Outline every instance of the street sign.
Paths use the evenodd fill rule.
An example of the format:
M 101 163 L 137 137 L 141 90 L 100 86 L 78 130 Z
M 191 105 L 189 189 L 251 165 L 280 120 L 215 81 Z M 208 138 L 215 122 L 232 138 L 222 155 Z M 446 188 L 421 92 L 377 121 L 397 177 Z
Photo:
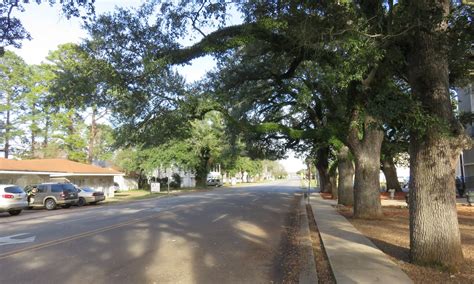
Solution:
M 160 183 L 158 182 L 152 182 L 151 185 L 151 192 L 160 192 Z

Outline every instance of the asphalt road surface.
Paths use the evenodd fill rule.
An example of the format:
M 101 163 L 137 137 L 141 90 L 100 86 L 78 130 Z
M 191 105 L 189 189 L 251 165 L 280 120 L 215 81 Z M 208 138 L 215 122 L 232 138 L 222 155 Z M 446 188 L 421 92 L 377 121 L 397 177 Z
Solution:
M 220 189 L 213 191 L 113 205 L 102 205 L 49 211 L 41 210 L 27 211 L 18 216 L 0 215 L 0 283 L 264 283 L 281 282 L 282 257 L 281 253 L 288 219 L 294 213 L 300 189 L 296 184 L 280 183 L 266 185 Z

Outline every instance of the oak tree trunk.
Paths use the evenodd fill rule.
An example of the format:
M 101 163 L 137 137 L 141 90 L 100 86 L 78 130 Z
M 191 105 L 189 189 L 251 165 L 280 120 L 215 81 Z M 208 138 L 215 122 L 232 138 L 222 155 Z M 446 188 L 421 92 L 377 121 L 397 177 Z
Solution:
M 339 149 L 337 154 L 338 162 L 338 203 L 347 206 L 352 206 L 354 203 L 354 193 L 353 189 L 354 173 L 354 166 L 349 154 L 350 149 L 346 146 L 344 146 Z
M 330 177 L 331 189 L 332 199 L 338 199 L 338 195 L 337 178 L 337 173 L 335 170 L 334 172 L 330 172 Z
M 461 247 L 461 242 L 457 216 L 455 182 L 455 169 L 458 153 L 453 150 L 449 139 L 429 139 L 417 140 L 412 138 L 410 149 L 410 173 L 411 177 L 410 188 L 410 240 L 411 248 L 410 255 L 413 262 L 421 264 L 441 265 L 454 270 L 463 258 Z
M 332 186 L 330 177 L 329 173 L 328 168 L 321 167 L 317 167 L 318 172 L 319 176 L 319 181 L 320 191 L 324 193 L 330 193 L 332 189 Z
M 462 127 L 457 122 L 453 113 L 449 90 L 449 72 L 448 55 L 449 47 L 446 40 L 447 18 L 450 8 L 450 0 L 433 1 L 427 0 L 420 0 L 411 2 L 409 7 L 415 21 L 419 27 L 415 29 L 408 58 L 408 77 L 414 98 L 420 103 L 422 108 L 434 123 L 422 132 L 413 130 L 411 134 L 410 149 L 410 254 L 411 260 L 416 263 L 440 265 L 455 271 L 463 259 L 456 205 L 455 180 L 455 162 L 462 148 L 471 142 L 463 134 Z
M 382 159 L 381 164 L 381 168 L 384 174 L 386 181 L 387 190 L 390 189 L 395 189 L 396 192 L 402 192 L 402 190 L 400 184 L 398 180 L 397 172 L 395 164 L 393 160 L 393 157 L 389 156 L 384 156 Z
M 319 177 L 320 187 L 320 191 L 324 193 L 331 193 L 332 191 L 332 185 L 330 176 L 329 171 L 329 151 L 330 151 L 329 147 L 322 147 L 317 150 L 316 157 L 316 163 L 315 165 L 318 171 Z
M 201 149 L 200 154 L 200 162 L 198 167 L 196 170 L 196 184 L 203 187 L 207 186 L 207 176 L 209 172 L 209 167 L 210 153 L 210 149 L 206 147 L 205 147 Z
M 352 120 L 358 123 L 359 119 L 363 120 L 363 130 L 362 139 L 359 139 L 359 129 L 353 127 L 349 130 L 348 143 L 354 156 L 355 162 L 354 200 L 354 218 L 370 219 L 379 218 L 382 216 L 382 211 L 380 197 L 380 179 L 379 181 L 381 147 L 384 135 L 380 127 L 380 122 L 373 117 L 367 114 L 362 118 L 360 118 L 358 110 L 354 110 Z

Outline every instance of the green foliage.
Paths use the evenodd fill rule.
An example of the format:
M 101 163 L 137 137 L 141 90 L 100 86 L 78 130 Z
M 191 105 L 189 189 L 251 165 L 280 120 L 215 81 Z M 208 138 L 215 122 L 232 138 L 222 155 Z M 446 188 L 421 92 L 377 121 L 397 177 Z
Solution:
M 115 142 L 113 135 L 113 129 L 111 126 L 104 124 L 100 124 L 96 126 L 98 131 L 97 131 L 94 144 L 93 153 L 94 157 L 101 161 L 108 161 L 112 160 L 114 148 L 113 146 Z M 87 130 L 86 135 L 88 137 L 90 137 L 90 126 Z
M 276 161 L 263 160 L 262 162 L 262 166 L 264 173 L 265 171 L 269 173 L 273 176 L 277 178 L 281 179 L 286 177 L 288 173 L 286 171 L 284 167 L 280 162 Z
M 86 136 L 84 135 L 86 126 L 81 116 L 74 110 L 67 110 L 69 111 L 55 114 L 53 122 L 53 128 L 57 131 L 53 132 L 52 137 L 56 139 L 57 142 L 61 147 L 68 159 L 80 162 L 85 162 L 87 158 L 86 147 L 87 147 Z
M 21 127 L 21 119 L 26 108 L 24 98 L 29 90 L 28 86 L 29 70 L 24 60 L 12 52 L 7 51 L 3 57 L 0 57 L 0 112 L 1 118 L 0 129 L 1 131 L 0 142 L 4 147 L 5 157 L 6 157 L 16 151 L 12 147 L 15 140 L 21 139 L 25 131 Z
M 255 160 L 251 160 L 250 158 L 246 157 L 238 157 L 235 163 L 235 167 L 228 171 L 232 177 L 233 176 L 240 171 L 241 173 L 246 172 L 251 176 L 254 176 L 258 174 L 261 174 L 262 172 L 263 167 L 262 166 L 261 161 Z
M 118 108 L 120 96 L 124 91 L 119 88 L 120 76 L 112 66 L 99 58 L 94 57 L 93 50 L 71 43 L 59 45 L 57 50 L 51 51 L 47 57 L 48 61 L 47 67 L 52 76 L 49 89 L 51 92 L 49 103 L 55 106 L 65 106 L 85 111 L 89 108 L 93 108 L 100 113 Z
M 180 175 L 176 173 L 175 172 L 172 176 L 172 182 L 170 182 L 170 186 L 173 188 L 180 188 L 181 183 L 181 179 L 182 180 Z
M 185 141 L 173 141 L 160 146 L 144 150 L 143 151 L 144 155 L 148 157 L 143 163 L 143 168 L 149 172 L 155 169 L 160 168 L 166 168 L 175 165 L 187 169 L 195 169 L 199 163 L 199 159 L 195 153 L 193 153 L 193 147 Z
M 472 82 L 474 74 L 474 62 L 472 59 L 474 52 L 472 44 L 474 41 L 474 26 L 472 23 L 474 11 L 474 5 L 452 5 L 453 10 L 450 16 L 450 24 L 448 33 L 449 47 L 449 78 L 451 86 L 456 86 L 463 87 Z
M 132 175 L 142 173 L 143 169 L 142 165 L 146 157 L 145 153 L 137 149 L 131 148 L 125 148 L 127 149 L 122 149 L 116 152 L 114 159 L 114 164 L 118 167 L 128 175 Z

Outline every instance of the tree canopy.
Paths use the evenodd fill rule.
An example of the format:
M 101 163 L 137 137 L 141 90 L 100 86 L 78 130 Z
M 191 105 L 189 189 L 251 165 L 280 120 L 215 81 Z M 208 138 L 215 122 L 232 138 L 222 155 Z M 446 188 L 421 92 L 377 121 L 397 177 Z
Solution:
M 382 218 L 379 175 L 381 165 L 390 167 L 396 152 L 409 150 L 412 194 L 410 209 L 412 261 L 424 263 L 435 263 L 451 267 L 461 260 L 459 230 L 453 208 L 455 204 L 453 175 L 455 160 L 462 148 L 470 145 L 453 110 L 449 88 L 465 84 L 472 79 L 472 7 L 455 1 L 293 1 L 199 2 L 183 0 L 175 3 L 153 1 L 133 10 L 118 9 L 114 12 L 100 16 L 86 25 L 90 38 L 80 46 L 63 46 L 51 59 L 55 66 L 56 84 L 52 87 L 59 101 L 69 101 L 78 106 L 110 108 L 112 121 L 117 128 L 116 143 L 122 147 L 138 147 L 136 161 L 141 160 L 139 171 L 165 163 L 178 163 L 195 168 L 201 182 L 214 162 L 225 165 L 230 170 L 262 171 L 261 165 L 254 164 L 251 158 L 281 158 L 290 149 L 310 157 L 318 171 L 324 191 L 334 191 L 334 174 L 337 167 L 340 176 L 351 176 L 352 160 L 355 166 L 355 181 L 346 183 L 346 190 L 354 192 L 354 216 L 358 218 Z M 175 67 L 204 56 L 212 56 L 218 65 L 200 81 L 188 85 Z M 435 216 L 446 224 L 440 232 L 429 231 L 435 221 L 425 216 Z M 229 21 L 229 13 L 241 15 L 239 23 Z

